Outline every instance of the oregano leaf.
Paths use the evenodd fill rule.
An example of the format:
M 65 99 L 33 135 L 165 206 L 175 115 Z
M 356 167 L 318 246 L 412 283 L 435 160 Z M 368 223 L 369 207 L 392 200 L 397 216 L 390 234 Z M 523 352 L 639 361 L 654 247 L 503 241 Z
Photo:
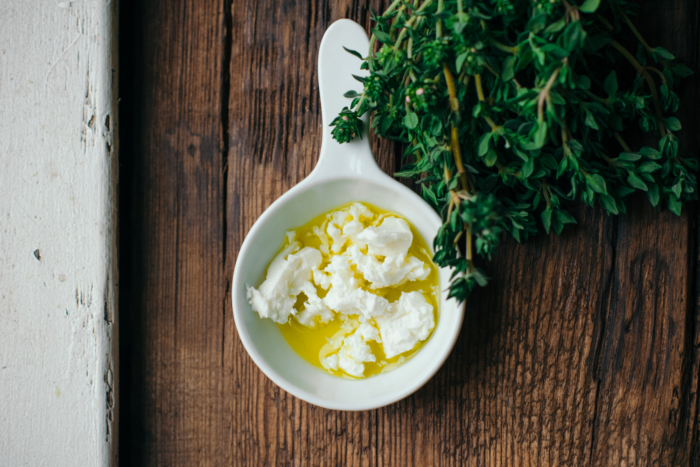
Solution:
M 647 195 L 648 199 L 652 206 L 656 207 L 658 204 L 660 199 L 659 194 L 659 190 L 658 185 L 654 184 L 653 184 L 649 186 L 647 193 Z
M 606 92 L 610 97 L 614 96 L 617 92 L 618 88 L 618 84 L 616 74 L 617 73 L 613 70 L 606 79 L 604 83 L 604 88 Z
M 474 287 L 487 284 L 488 279 L 458 247 L 455 239 L 471 235 L 472 254 L 490 258 L 505 232 L 521 242 L 538 233 L 540 220 L 546 232 L 561 233 L 566 225 L 576 223 L 568 210 L 577 200 L 589 206 L 600 205 L 609 214 L 625 213 L 632 193 L 643 190 L 652 206 L 666 201 L 670 211 L 680 214 L 683 202 L 698 199 L 697 172 L 700 167 L 694 154 L 686 154 L 675 133 L 681 130 L 682 105 L 678 88 L 693 71 L 662 46 L 649 51 L 629 18 L 619 18 L 627 3 L 604 4 L 599 0 L 569 0 L 569 6 L 545 0 L 520 3 L 509 0 L 471 0 L 460 4 L 455 0 L 416 3 L 399 0 L 384 15 L 370 11 L 373 45 L 364 59 L 354 49 L 346 51 L 362 61 L 360 68 L 368 74 L 355 77 L 364 88 L 344 94 L 351 102 L 331 123 L 333 138 L 342 143 L 363 137 L 365 113 L 375 134 L 403 146 L 403 168 L 396 175 L 410 179 L 421 186 L 421 195 L 445 220 L 433 241 L 436 265 L 454 268 L 448 295 L 464 301 Z M 641 65 L 656 84 L 656 94 L 644 75 L 638 72 Z M 615 26 L 609 31 L 597 13 Z M 640 141 L 655 139 L 656 143 L 641 147 Z
M 606 183 L 602 176 L 597 174 L 593 174 L 586 177 L 586 181 L 588 186 L 590 186 L 592 190 L 596 193 L 607 194 L 607 188 Z
M 594 13 L 599 8 L 601 1 L 602 0 L 586 0 L 579 8 L 579 10 L 585 13 Z
M 409 129 L 414 129 L 418 126 L 419 120 L 417 115 L 413 112 L 408 112 L 404 118 L 403 119 L 403 124 Z
M 347 52 L 355 56 L 361 60 L 364 60 L 360 53 L 354 50 L 346 48 L 347 47 L 343 46 L 343 49 Z
M 552 214 L 552 209 L 548 208 L 542 212 L 541 216 L 541 220 L 544 227 L 546 233 L 548 234 L 550 233 Z
M 630 172 L 628 177 L 627 180 L 631 187 L 644 191 L 647 191 L 648 189 L 647 185 L 638 177 L 636 173 L 632 172 Z

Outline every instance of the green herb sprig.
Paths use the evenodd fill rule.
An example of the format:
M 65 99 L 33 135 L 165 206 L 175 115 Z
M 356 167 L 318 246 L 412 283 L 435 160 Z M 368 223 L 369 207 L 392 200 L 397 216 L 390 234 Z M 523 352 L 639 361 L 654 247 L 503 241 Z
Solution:
M 697 158 L 681 153 L 675 132 L 679 131 L 677 84 L 693 72 L 662 47 L 650 47 L 630 20 L 635 5 L 626 0 L 587 0 L 580 4 L 564 0 L 395 0 L 380 17 L 372 12 L 373 27 L 368 56 L 348 50 L 363 61 L 362 68 L 369 70 L 369 77 L 355 77 L 365 86 L 361 94 L 351 91 L 344 95 L 354 100 L 333 122 L 333 137 L 342 143 L 361 135 L 363 124 L 359 117 L 369 111 L 373 133 L 405 144 L 404 167 L 396 176 L 417 179 L 423 198 L 439 212 L 444 222 L 434 240 L 435 264 L 454 269 L 449 295 L 463 302 L 476 285 L 485 286 L 488 278 L 473 262 L 473 251 L 490 258 L 504 230 L 521 243 L 540 229 L 559 234 L 566 224 L 577 223 L 565 207 L 578 198 L 589 206 L 600 205 L 610 215 L 626 212 L 625 199 L 636 191 L 644 191 L 653 207 L 662 204 L 680 216 L 682 202 L 697 199 Z M 648 146 L 630 146 L 622 135 L 641 133 Z M 458 243 L 466 238 L 465 254 L 459 254 Z

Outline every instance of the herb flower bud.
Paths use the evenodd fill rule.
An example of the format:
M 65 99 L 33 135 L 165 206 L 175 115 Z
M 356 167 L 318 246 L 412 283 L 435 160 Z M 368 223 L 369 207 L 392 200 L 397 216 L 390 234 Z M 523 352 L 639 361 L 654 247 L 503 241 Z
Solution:
M 559 12 L 561 4 L 558 0 L 532 0 L 532 3 L 535 9 L 535 10 L 546 13 L 547 15 L 551 15 Z
M 515 8 L 511 0 L 495 0 L 496 9 L 501 15 L 506 16 L 512 16 L 516 13 Z
M 366 98 L 374 104 L 378 103 L 384 94 L 385 90 L 385 84 L 384 80 L 380 77 L 373 73 L 367 79 L 364 84 L 364 94 Z
M 437 104 L 439 95 L 437 85 L 432 81 L 427 79 L 423 79 L 410 84 L 406 91 L 406 102 L 409 102 L 417 111 L 426 112 L 432 107 Z
M 332 131 L 332 136 L 340 143 L 350 142 L 358 136 L 361 137 L 364 126 L 356 111 L 352 111 L 345 107 L 335 119 L 331 122 L 330 126 L 335 127 Z
M 426 67 L 430 69 L 441 69 L 448 56 L 449 46 L 447 42 L 443 40 L 433 40 L 426 44 L 423 49 L 423 62 Z
M 372 126 L 377 135 L 395 140 L 401 140 L 401 136 L 403 132 L 402 121 L 403 117 L 398 106 L 388 103 L 377 109 L 377 110 L 372 121 Z
M 472 75 L 481 74 L 483 71 L 484 60 L 480 52 L 483 47 L 481 43 L 470 45 L 462 45 L 457 48 L 458 57 L 457 64 L 461 61 L 461 69 L 466 71 L 467 74 Z
M 378 64 L 383 68 L 392 69 L 406 60 L 406 53 L 403 49 L 396 50 L 388 44 L 384 44 L 381 49 L 377 52 L 376 57 Z
M 462 214 L 465 223 L 468 224 L 471 232 L 476 238 L 477 250 L 481 255 L 488 255 L 495 249 L 498 244 L 500 236 L 503 230 L 503 224 L 505 219 L 503 206 L 493 194 L 487 194 L 479 193 L 475 198 L 465 203 L 464 209 Z

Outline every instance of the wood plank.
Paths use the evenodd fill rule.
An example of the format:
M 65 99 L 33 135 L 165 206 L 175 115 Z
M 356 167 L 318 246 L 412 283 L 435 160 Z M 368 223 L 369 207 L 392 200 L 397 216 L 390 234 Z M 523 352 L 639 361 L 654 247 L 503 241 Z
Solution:
M 361 1 L 283 3 L 263 1 L 259 2 L 234 2 L 232 18 L 231 89 L 229 102 L 230 128 L 229 135 L 227 221 L 228 228 L 226 270 L 228 282 L 232 278 L 237 252 L 248 230 L 268 205 L 311 172 L 316 163 L 320 149 L 321 119 L 316 66 L 320 41 L 327 27 L 337 19 L 349 17 L 368 25 L 369 11 Z M 306 465 L 315 458 L 350 466 L 375 458 L 377 451 L 367 447 L 372 440 L 375 415 L 359 413 L 334 413 L 306 404 L 279 389 L 261 373 L 246 354 L 231 320 L 227 321 L 224 354 L 231 372 L 224 393 L 228 395 L 232 417 L 231 446 L 233 465 Z M 395 152 L 390 143 L 374 144 L 374 153 L 382 169 L 393 172 Z M 227 313 L 231 313 L 231 301 L 227 295 Z M 386 6 L 374 1 L 375 11 Z M 345 433 L 341 443 L 336 443 L 339 433 Z
M 116 325 L 116 198 L 117 168 L 116 135 L 113 124 L 116 120 L 116 50 L 112 35 L 116 32 L 117 2 L 45 2 L 29 0 L 0 3 L 0 173 L 0 465 L 108 466 L 116 463 L 117 330 Z
M 234 372 L 234 426 L 247 428 L 233 433 L 238 463 L 281 465 L 365 464 L 374 465 L 450 465 L 450 461 L 483 463 L 485 458 L 498 465 L 500 444 L 486 442 L 486 432 L 506 427 L 507 414 L 514 418 L 509 439 L 515 441 L 514 452 L 504 454 L 516 465 L 551 454 L 548 448 L 537 448 L 538 439 L 547 436 L 564 460 L 586 461 L 591 439 L 590 428 L 595 400 L 595 383 L 583 364 L 589 357 L 596 326 L 595 315 L 604 283 L 589 280 L 591 276 L 607 276 L 611 266 L 611 245 L 605 243 L 606 231 L 599 213 L 581 213 L 587 218 L 583 230 L 565 240 L 537 241 L 538 248 L 518 248 L 509 241 L 493 264 L 505 264 L 493 271 L 496 281 L 488 296 L 475 297 L 476 308 L 469 313 L 457 349 L 437 376 L 412 398 L 376 412 L 345 414 L 315 408 L 293 398 L 267 380 L 255 367 L 233 332 Z M 292 62 L 293 73 L 315 72 L 315 55 L 322 33 L 303 23 L 297 32 L 300 11 L 287 10 L 280 20 L 276 9 L 267 10 L 258 8 L 233 25 L 244 37 L 233 39 L 232 77 L 250 68 L 249 79 L 232 85 L 230 105 L 232 116 L 228 219 L 234 252 L 262 210 L 310 171 L 320 145 L 318 108 L 313 106 L 311 116 L 293 106 L 288 117 L 267 109 L 268 97 L 290 92 L 286 88 L 299 78 L 284 78 L 286 61 L 297 54 L 299 43 L 310 50 Z M 533 439 L 529 439 L 530 422 L 522 417 L 523 410 L 535 416 L 545 408 L 561 418 Z M 279 122 L 286 118 L 311 129 L 304 140 L 299 136 L 277 153 L 273 135 L 300 135 Z M 302 175 L 289 176 L 288 165 L 297 166 L 297 150 L 311 155 L 304 160 Z M 309 428 L 294 436 L 280 427 L 300 418 Z M 546 402 L 546 396 L 559 383 L 569 392 L 560 395 L 559 404 Z M 260 24 L 270 24 L 272 32 L 248 39 L 243 30 L 260 31 Z M 545 346 L 538 343 L 543 321 L 547 322 L 548 341 Z M 584 403 L 564 412 L 573 399 L 588 391 Z M 494 397 L 503 389 L 514 392 L 511 402 Z M 384 169 L 391 173 L 394 161 L 379 153 Z M 501 379 L 511 370 L 518 376 L 505 387 Z M 306 86 L 290 91 L 303 102 Z M 484 372 L 484 358 L 501 368 Z M 567 455 L 566 437 L 579 452 Z M 570 348 L 562 355 L 556 355 L 563 340 Z M 524 291 L 535 285 L 541 297 Z M 329 427 L 323 431 L 309 434 L 311 427 Z M 315 127 L 304 123 L 312 116 L 318 122 Z M 256 185 L 236 186 L 247 183 L 249 173 Z M 308 46 L 301 33 L 310 30 Z M 242 61 L 236 54 L 236 43 L 241 46 Z M 578 317 L 562 319 L 561 315 L 578 313 Z M 266 122 L 258 126 L 248 115 Z M 365 23 L 361 12 L 356 16 L 348 16 Z M 313 92 L 307 99 L 316 103 L 318 98 Z M 572 343 L 583 340 L 587 344 L 579 348 Z M 558 276 L 563 273 L 568 277 L 563 283 Z M 312 20 L 317 14 L 312 11 L 306 15 Z M 515 287 L 514 295 L 502 293 Z M 480 421 L 472 427 L 465 420 Z M 537 300 L 536 307 L 528 305 L 531 299 Z M 506 355 L 518 355 L 506 362 Z M 293 154 L 287 162 L 284 154 Z M 255 134 L 264 129 L 267 135 Z M 541 285 L 543 277 L 551 278 Z
M 125 440 L 120 452 L 122 465 L 218 465 L 220 449 L 228 433 L 222 429 L 222 346 L 226 284 L 224 274 L 224 199 L 221 115 L 222 68 L 225 21 L 221 1 L 122 2 L 122 62 L 125 83 L 122 88 L 123 134 L 122 234 L 121 238 L 123 335 L 122 342 L 125 395 L 123 407 Z
M 697 400 L 700 362 L 698 292 L 698 236 L 695 207 L 678 219 L 640 204 L 621 218 L 606 217 L 598 210 L 579 207 L 574 213 L 580 224 L 558 237 L 538 238 L 522 246 L 507 238 L 493 261 L 483 264 L 494 281 L 473 295 L 458 343 L 442 370 L 416 394 L 394 405 L 373 411 L 351 413 L 324 410 L 300 401 L 269 382 L 247 355 L 234 328 L 228 287 L 238 251 L 247 231 L 267 206 L 311 172 L 320 150 L 321 119 L 317 92 L 316 59 L 322 33 L 335 19 L 350 18 L 368 26 L 368 3 L 355 0 L 296 2 L 176 2 L 131 0 L 122 11 L 130 64 L 125 65 L 124 121 L 123 245 L 124 385 L 123 462 L 152 465 L 428 465 L 432 466 L 677 465 L 700 465 Z M 698 23 L 698 5 L 688 0 L 673 0 L 660 5 L 643 0 L 642 31 L 697 67 L 698 39 L 689 33 Z M 692 151 L 699 148 L 697 132 L 688 131 L 699 123 L 694 86 L 687 83 L 683 93 L 685 105 L 683 140 Z M 400 148 L 374 141 L 375 155 L 386 172 L 395 170 Z M 388 3 L 372 0 L 371 7 L 380 12 Z
M 632 425 L 617 426 L 600 407 L 612 391 L 626 386 L 604 362 L 610 350 L 605 342 L 624 342 L 623 336 L 611 334 L 609 315 L 621 308 L 614 300 L 639 296 L 632 282 L 618 285 L 628 268 L 621 266 L 640 256 L 639 245 L 628 240 L 653 221 L 676 234 L 666 248 L 654 247 L 652 251 L 675 265 L 674 296 L 658 308 L 657 319 L 675 320 L 680 336 L 686 336 L 688 306 L 677 307 L 690 299 L 689 261 L 677 261 L 689 252 L 687 220 L 679 220 L 643 207 L 643 224 L 633 213 L 619 221 L 603 217 L 598 210 L 578 209 L 579 226 L 559 238 L 541 238 L 521 247 L 508 239 L 492 263 L 485 265 L 494 279 L 489 288 L 474 295 L 456 350 L 436 377 L 417 394 L 397 404 L 371 413 L 345 414 L 315 408 L 297 400 L 275 387 L 256 369 L 233 333 L 230 342 L 233 359 L 233 425 L 246 428 L 233 432 L 234 464 L 317 465 L 614 465 L 630 457 L 606 457 L 601 447 L 612 437 L 631 437 Z M 230 114 L 247 116 L 243 119 L 232 118 L 228 210 L 229 237 L 227 250 L 234 254 L 251 225 L 265 207 L 310 171 L 318 151 L 318 129 L 308 125 L 309 119 L 319 122 L 316 93 L 297 83 L 315 70 L 314 53 L 322 33 L 315 22 L 321 13 L 314 2 L 310 11 L 292 7 L 282 11 L 272 3 L 261 2 L 233 22 L 241 35 L 233 38 L 232 76 L 238 72 L 249 78 L 231 85 Z M 638 422 L 662 433 L 668 430 L 667 421 L 653 415 L 662 407 L 670 408 L 674 402 L 665 397 Z M 678 351 L 665 371 L 678 381 L 697 371 Z M 678 459 L 688 459 L 689 444 L 668 443 L 663 446 Z M 668 395 L 668 386 L 646 389 L 640 403 Z M 677 1 L 666 11 L 691 14 L 687 24 L 694 24 L 693 6 Z M 660 39 L 682 52 L 697 49 L 696 43 L 671 43 L 672 32 Z M 671 351 L 675 343 L 648 335 L 643 340 Z M 678 33 L 669 16 L 659 15 L 661 28 Z M 685 404 L 689 415 L 695 391 L 687 387 Z M 362 14 L 351 8 L 345 16 L 363 22 Z M 391 159 L 380 153 L 384 169 L 391 172 Z M 684 420 L 686 432 L 695 425 L 692 416 Z M 640 459 L 653 460 L 657 453 L 647 450 Z M 618 358 L 627 361 L 635 352 L 631 349 Z M 240 62 L 235 51 L 237 42 L 242 48 Z M 227 275 L 230 279 L 232 261 L 227 258 Z M 696 115 L 688 115 L 684 121 L 697 122 Z M 661 287 L 648 284 L 655 293 L 661 293 Z M 280 99 L 282 107 L 267 107 Z M 298 107 L 310 101 L 310 107 Z
M 682 218 L 651 208 L 641 196 L 629 212 L 617 220 L 616 258 L 610 294 L 604 315 L 599 358 L 594 369 L 599 382 L 594 431 L 593 465 L 687 465 L 690 459 L 693 432 L 697 432 L 698 344 L 697 288 L 692 279 L 697 270 L 695 228 L 696 206 L 686 207 Z M 699 44 L 697 35 L 685 33 L 695 29 L 700 20 L 700 9 L 696 1 L 676 0 L 672 2 L 643 2 L 640 16 L 634 19 L 652 47 L 662 44 L 697 72 Z M 686 128 L 678 134 L 685 150 L 697 155 L 699 138 L 696 131 L 700 114 L 693 103 L 698 101 L 697 77 L 686 80 L 680 95 L 682 104 L 680 116 Z

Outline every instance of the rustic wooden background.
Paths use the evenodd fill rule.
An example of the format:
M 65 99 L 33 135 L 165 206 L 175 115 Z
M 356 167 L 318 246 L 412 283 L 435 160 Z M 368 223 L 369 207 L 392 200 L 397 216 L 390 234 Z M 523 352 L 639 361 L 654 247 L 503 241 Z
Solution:
M 239 246 L 255 220 L 272 201 L 311 172 L 319 153 L 321 126 L 315 62 L 322 34 L 335 19 L 350 18 L 368 26 L 368 8 L 383 10 L 386 1 L 121 0 L 121 109 L 120 254 L 121 274 L 121 465 L 514 466 L 700 466 L 699 407 L 700 345 L 697 207 L 689 205 L 681 218 L 652 209 L 641 198 L 627 215 L 611 219 L 596 209 L 577 209 L 578 225 L 557 238 L 539 238 L 520 246 L 507 239 L 493 261 L 484 265 L 494 282 L 471 298 L 459 340 L 447 363 L 423 389 L 401 402 L 378 410 L 356 413 L 332 412 L 306 404 L 277 388 L 257 369 L 239 341 L 233 322 L 229 287 Z M 643 1 L 639 26 L 652 44 L 662 44 L 698 70 L 700 6 L 696 0 Z M 698 150 L 698 81 L 690 80 L 683 86 L 683 144 Z M 396 168 L 396 147 L 374 143 L 379 164 L 390 173 Z

